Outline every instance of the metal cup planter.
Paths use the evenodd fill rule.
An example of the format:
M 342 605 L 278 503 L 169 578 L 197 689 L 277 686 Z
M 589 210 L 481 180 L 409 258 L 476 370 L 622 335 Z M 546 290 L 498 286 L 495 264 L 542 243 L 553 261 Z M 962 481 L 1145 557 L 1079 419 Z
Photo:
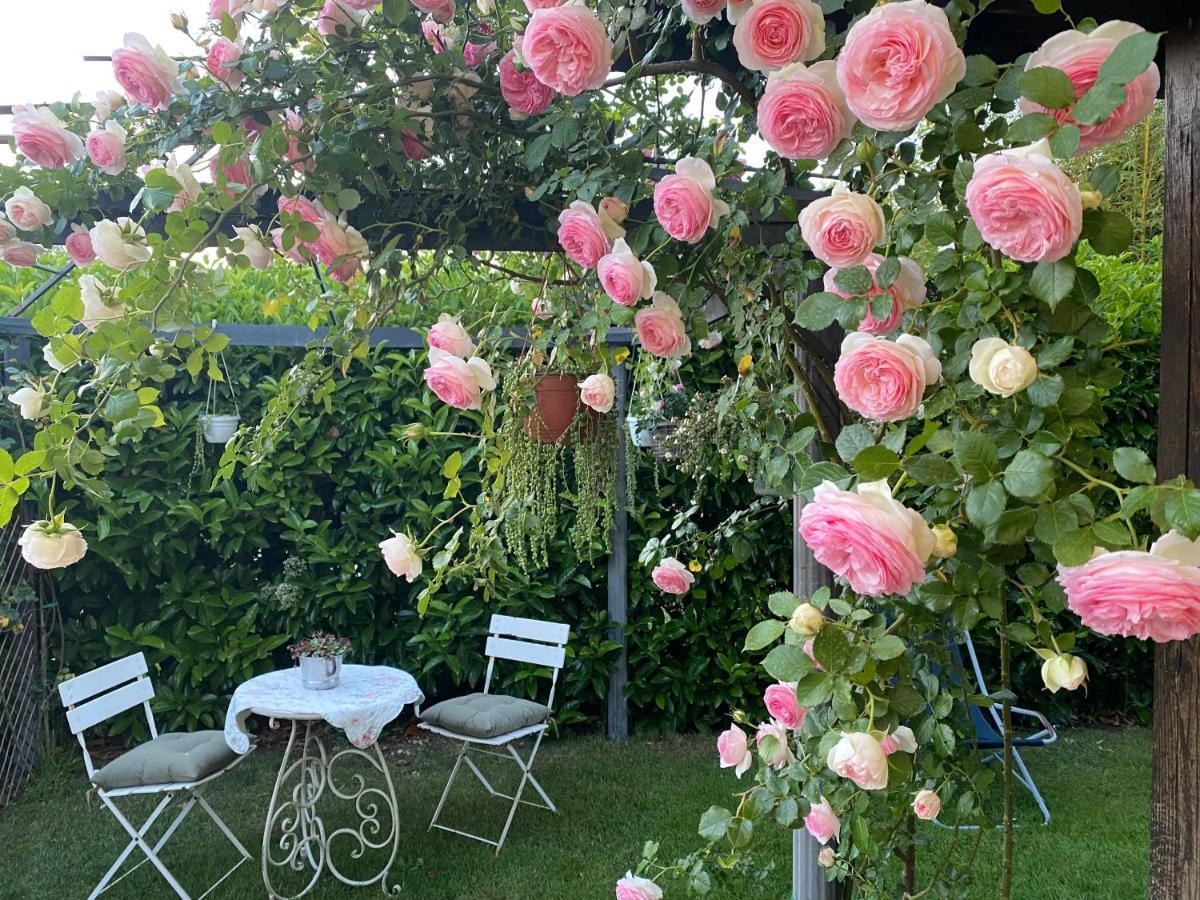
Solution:
M 311 690 L 328 690 L 338 687 L 343 664 L 343 655 L 331 656 L 333 657 L 301 656 L 298 660 L 303 688 Z

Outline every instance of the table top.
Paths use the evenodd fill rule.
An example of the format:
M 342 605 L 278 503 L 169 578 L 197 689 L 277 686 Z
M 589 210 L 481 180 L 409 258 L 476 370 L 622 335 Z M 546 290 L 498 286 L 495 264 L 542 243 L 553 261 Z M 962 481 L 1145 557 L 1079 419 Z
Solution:
M 230 703 L 225 724 L 225 738 L 230 747 L 241 754 L 248 751 L 250 744 L 247 723 L 250 716 L 257 714 L 274 718 L 323 720 L 344 731 L 352 744 L 360 748 L 370 746 L 384 727 L 398 716 L 406 705 L 423 703 L 424 697 L 410 673 L 392 667 L 348 664 L 342 667 L 339 686 L 325 691 L 303 688 L 299 666 L 266 673 L 250 679 L 236 689 Z

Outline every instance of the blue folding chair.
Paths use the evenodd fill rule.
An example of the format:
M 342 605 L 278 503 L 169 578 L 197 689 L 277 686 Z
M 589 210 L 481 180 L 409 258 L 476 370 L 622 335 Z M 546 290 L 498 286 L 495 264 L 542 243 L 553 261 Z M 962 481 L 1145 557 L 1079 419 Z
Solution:
M 1043 816 L 1043 825 L 1050 824 L 1051 814 L 1017 748 L 1042 747 L 1056 742 L 1057 734 L 1053 725 L 1042 712 L 1014 706 L 1010 711 L 1015 714 L 1036 719 L 1042 728 L 1027 737 L 1014 737 L 1012 744 L 1016 779 L 1028 789 Z M 990 751 L 984 759 L 1000 759 L 1004 747 L 1002 709 L 1001 703 L 983 707 L 968 703 L 969 714 L 975 733 L 974 744 L 982 751 Z M 986 696 L 990 695 L 969 631 L 961 634 L 961 644 L 956 643 L 952 647 L 957 664 L 965 668 L 962 651 L 965 651 L 974 675 L 979 694 Z

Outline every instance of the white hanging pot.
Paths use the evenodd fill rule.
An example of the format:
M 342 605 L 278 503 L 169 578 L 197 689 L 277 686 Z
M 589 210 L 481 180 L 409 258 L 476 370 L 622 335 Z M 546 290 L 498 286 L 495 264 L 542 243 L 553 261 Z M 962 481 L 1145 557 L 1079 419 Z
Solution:
M 651 434 L 649 430 L 641 428 L 637 417 L 629 415 L 626 419 L 632 442 L 635 447 L 644 448 L 651 446 L 653 442 Z
M 206 414 L 201 416 L 201 421 L 204 437 L 207 442 L 213 444 L 226 444 L 238 430 L 240 422 L 240 416 L 236 414 L 224 414 L 218 415 Z

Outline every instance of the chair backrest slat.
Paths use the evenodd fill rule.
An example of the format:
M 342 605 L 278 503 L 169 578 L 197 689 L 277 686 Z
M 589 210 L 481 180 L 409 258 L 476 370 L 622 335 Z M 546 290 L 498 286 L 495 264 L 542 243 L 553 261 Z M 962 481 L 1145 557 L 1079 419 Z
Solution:
M 565 659 L 565 648 L 491 636 L 486 643 L 486 655 L 491 657 L 549 667 L 558 671 L 563 667 Z
M 489 630 L 493 635 L 562 646 L 567 643 L 570 631 L 570 625 L 532 619 L 499 615 L 492 615 Z
M 144 654 L 139 652 L 100 667 L 92 671 L 75 677 L 59 684 L 58 689 L 64 706 L 73 706 L 89 698 L 147 674 L 148 670 Z
M 76 734 L 96 724 L 133 707 L 148 702 L 154 695 L 153 683 L 147 678 L 141 677 L 136 680 L 68 710 L 66 715 L 72 733 Z

